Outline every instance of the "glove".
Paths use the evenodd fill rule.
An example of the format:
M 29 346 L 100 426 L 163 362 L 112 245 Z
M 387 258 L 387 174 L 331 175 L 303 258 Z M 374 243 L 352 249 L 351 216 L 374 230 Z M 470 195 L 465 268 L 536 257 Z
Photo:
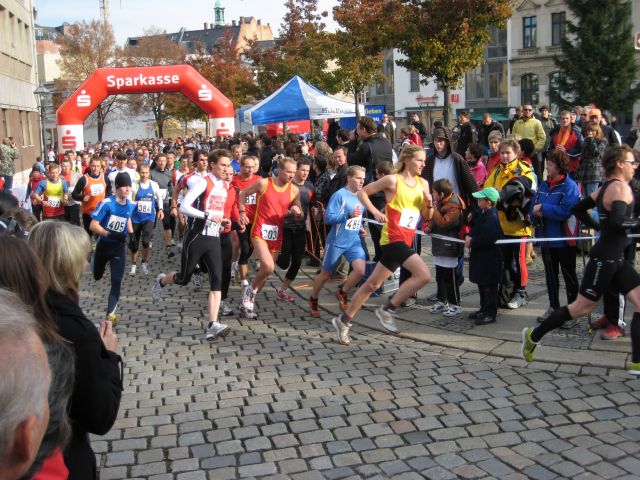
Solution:
M 129 240 L 129 247 L 132 252 L 135 253 L 139 250 L 139 242 L 136 238 L 135 235 L 130 235 Z
M 125 242 L 126 240 L 126 234 L 123 232 L 113 232 L 111 231 L 108 238 L 115 241 L 120 242 Z

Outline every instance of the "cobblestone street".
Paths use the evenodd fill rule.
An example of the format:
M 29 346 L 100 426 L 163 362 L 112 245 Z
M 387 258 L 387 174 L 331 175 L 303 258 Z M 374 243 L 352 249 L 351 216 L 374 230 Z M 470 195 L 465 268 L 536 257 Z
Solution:
M 354 324 L 351 347 L 337 344 L 329 313 L 317 318 L 308 317 L 300 299 L 293 303 L 276 302 L 271 285 L 257 298 L 258 321 L 226 317 L 233 330 L 226 340 L 210 344 L 203 341 L 206 291 L 194 293 L 192 288 L 169 287 L 160 303 L 152 303 L 147 291 L 161 263 L 178 264 L 154 253 L 151 275 L 125 278 L 120 310 L 122 320 L 117 329 L 125 365 L 125 388 L 118 422 L 107 436 L 93 438 L 102 480 L 133 478 L 193 480 L 197 479 L 268 478 L 320 479 L 357 478 L 439 479 L 454 478 L 548 479 L 561 478 L 640 478 L 640 383 L 619 370 L 548 364 L 525 368 L 522 360 L 496 357 L 480 361 L 467 352 L 393 336 Z M 97 283 L 85 277 L 82 306 L 93 321 L 102 317 L 108 280 Z M 233 286 L 231 295 L 237 305 L 238 288 Z M 363 312 L 361 319 L 374 321 L 371 313 Z

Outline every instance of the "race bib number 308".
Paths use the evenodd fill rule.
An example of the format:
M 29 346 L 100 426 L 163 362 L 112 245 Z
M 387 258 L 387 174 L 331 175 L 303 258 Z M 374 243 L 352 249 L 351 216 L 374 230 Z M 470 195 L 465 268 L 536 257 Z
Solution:
M 107 229 L 114 232 L 123 232 L 125 229 L 127 223 L 127 219 L 123 217 L 113 215 L 108 219 Z
M 404 208 L 401 213 L 399 221 L 399 226 L 411 229 L 415 229 L 419 220 L 419 211 L 414 209 Z
M 279 229 L 278 226 L 263 224 L 261 228 L 261 233 L 262 239 L 269 241 L 274 241 L 278 239 L 278 233 Z

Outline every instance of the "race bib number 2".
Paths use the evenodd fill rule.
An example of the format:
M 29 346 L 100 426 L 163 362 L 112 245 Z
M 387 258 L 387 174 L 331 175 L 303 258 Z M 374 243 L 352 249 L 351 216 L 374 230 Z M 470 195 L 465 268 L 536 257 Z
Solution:
M 274 241 L 278 239 L 278 233 L 279 229 L 278 226 L 263 224 L 261 228 L 261 233 L 262 239 L 269 241 Z
M 125 229 L 127 223 L 127 219 L 123 217 L 113 215 L 108 219 L 107 229 L 114 232 L 123 232 Z
M 399 226 L 411 229 L 415 229 L 420 218 L 418 210 L 408 208 L 404 208 L 401 213 L 399 221 Z
M 361 225 L 361 217 L 356 217 L 350 218 L 346 221 L 345 226 L 345 230 L 354 231 L 356 231 L 360 229 Z

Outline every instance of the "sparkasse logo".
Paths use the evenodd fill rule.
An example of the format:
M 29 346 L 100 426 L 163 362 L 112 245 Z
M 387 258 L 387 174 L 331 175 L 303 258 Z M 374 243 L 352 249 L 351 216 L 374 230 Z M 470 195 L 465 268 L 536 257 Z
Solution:
M 177 85 L 180 84 L 180 75 L 167 75 L 147 76 L 143 74 L 131 77 L 117 77 L 113 75 L 107 76 L 107 87 L 114 87 L 118 90 L 123 87 L 138 86 L 145 86 L 164 85 L 173 84 Z

